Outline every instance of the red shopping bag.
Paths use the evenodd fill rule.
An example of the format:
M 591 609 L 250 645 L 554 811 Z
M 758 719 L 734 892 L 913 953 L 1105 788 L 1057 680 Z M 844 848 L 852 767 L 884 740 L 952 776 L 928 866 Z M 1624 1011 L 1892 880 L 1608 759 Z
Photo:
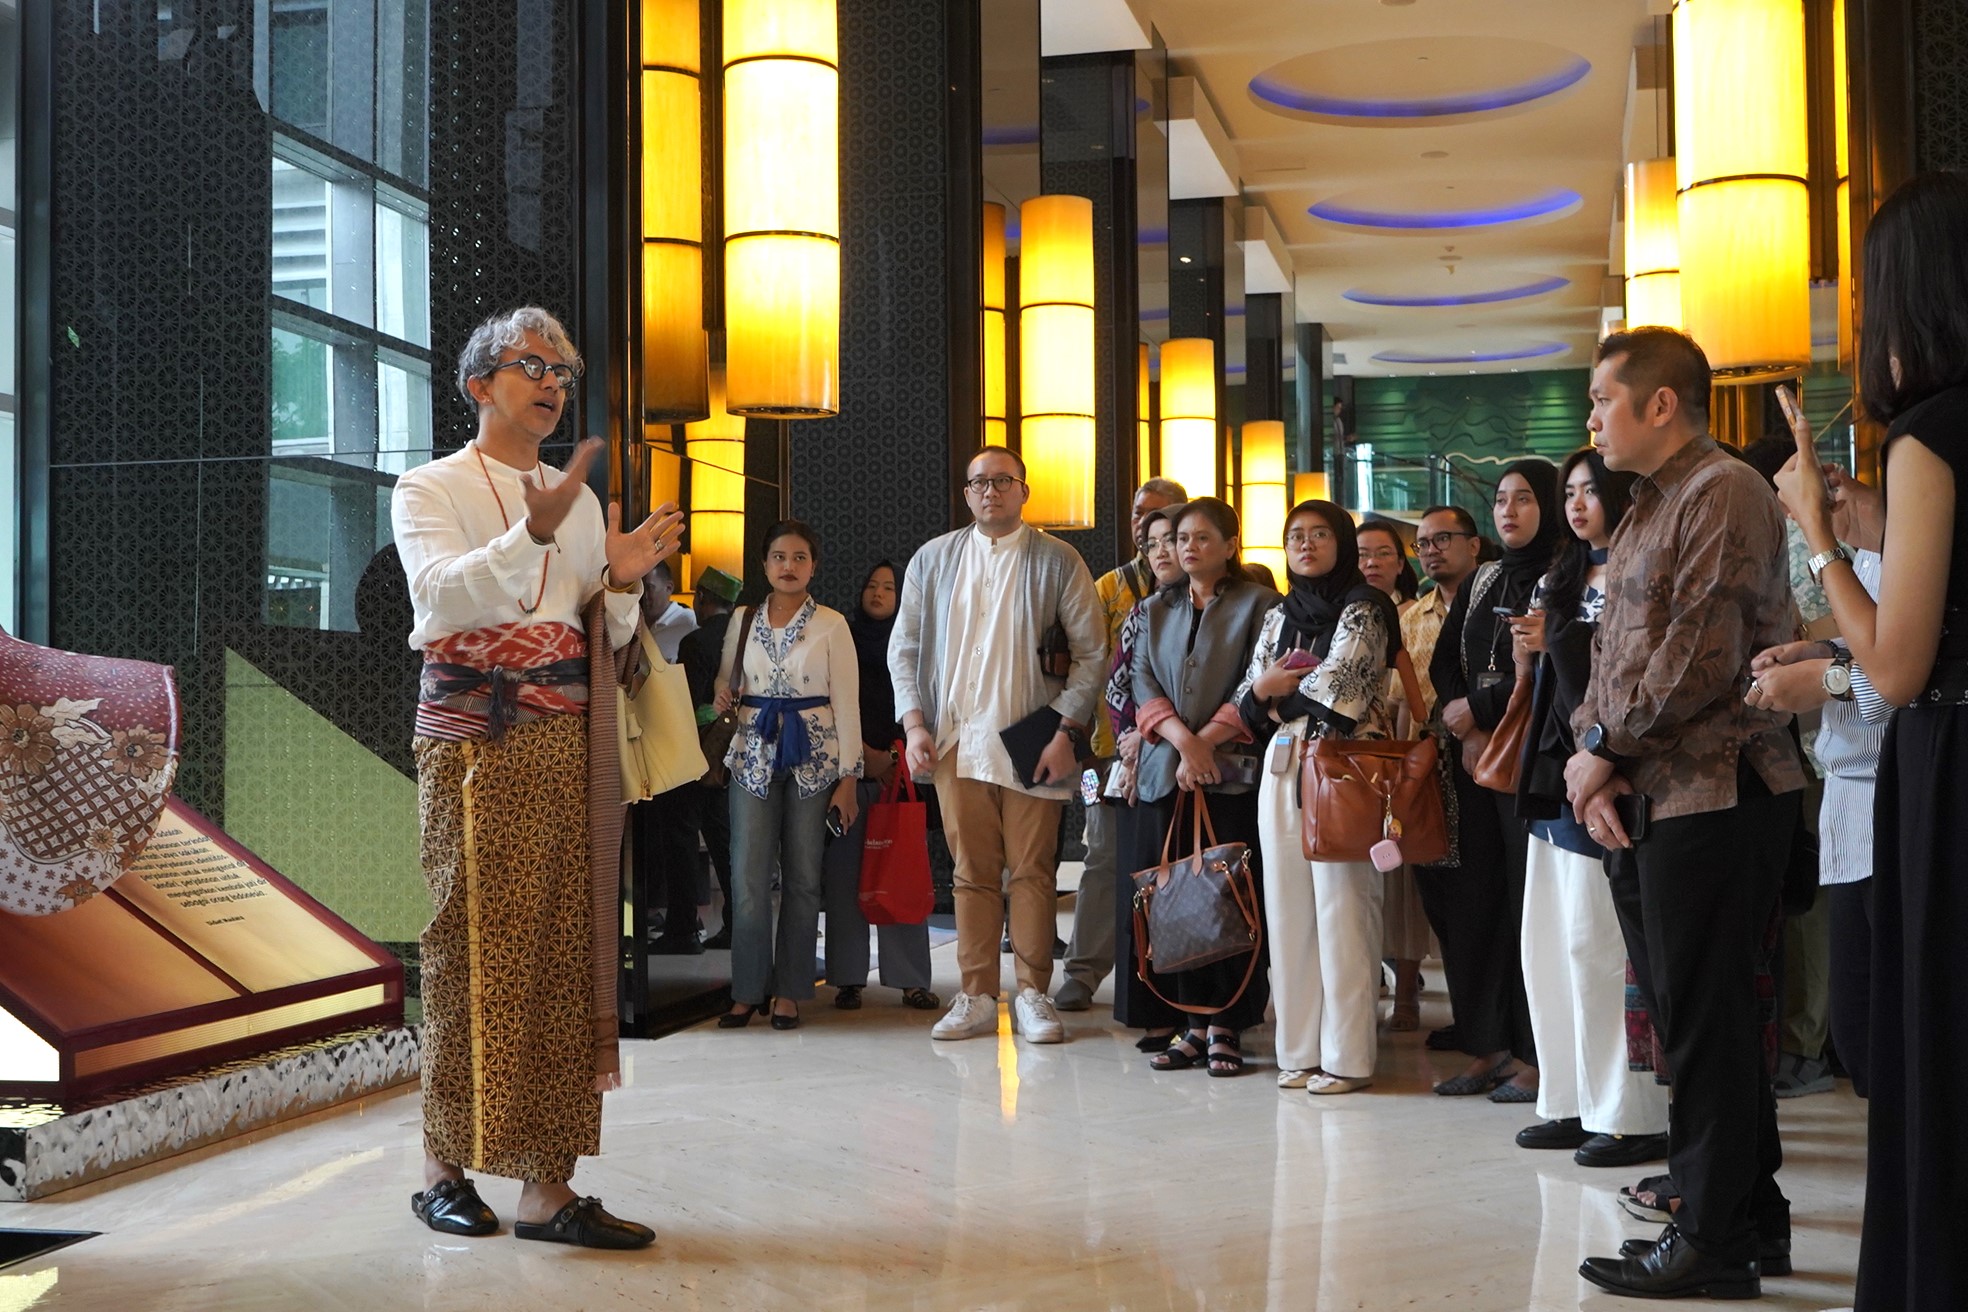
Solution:
M 935 905 L 927 840 L 926 804 L 918 799 L 905 763 L 899 761 L 881 798 L 868 808 L 858 896 L 860 912 L 871 925 L 924 923 Z

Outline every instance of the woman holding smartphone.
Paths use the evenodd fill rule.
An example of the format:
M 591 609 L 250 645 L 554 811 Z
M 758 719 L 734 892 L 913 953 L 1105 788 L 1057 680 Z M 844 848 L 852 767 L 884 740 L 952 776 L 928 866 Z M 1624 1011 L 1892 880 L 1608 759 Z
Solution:
M 1105 695 L 1106 709 L 1115 734 L 1118 762 L 1109 780 L 1109 796 L 1103 800 L 1119 809 L 1117 831 L 1118 881 L 1115 936 L 1114 1020 L 1120 1025 L 1144 1031 L 1135 1046 L 1143 1052 L 1158 1053 L 1166 1049 L 1182 1025 L 1182 1013 L 1155 995 L 1135 973 L 1134 932 L 1132 908 L 1134 857 L 1153 848 L 1149 863 L 1159 858 L 1162 831 L 1154 825 L 1154 808 L 1139 807 L 1136 783 L 1142 737 L 1136 725 L 1133 660 L 1143 627 L 1144 607 L 1155 593 L 1135 605 L 1123 622 Z M 1147 513 L 1142 520 L 1143 550 L 1158 592 L 1179 585 L 1185 577 L 1175 545 L 1176 525 L 1187 502 L 1179 502 Z M 1142 836 L 1153 828 L 1153 846 Z
M 1385 738 L 1394 730 L 1387 675 L 1402 647 L 1394 602 L 1361 575 L 1355 528 L 1347 512 L 1329 502 L 1311 499 L 1294 508 L 1287 520 L 1285 546 L 1291 591 L 1265 619 L 1236 702 L 1249 733 L 1266 748 L 1256 809 L 1266 866 L 1265 902 L 1272 939 L 1271 974 L 1277 1017 L 1278 1085 L 1320 1095 L 1344 1094 L 1370 1085 L 1377 1062 L 1377 1007 L 1385 875 L 1370 861 L 1310 862 L 1303 853 L 1298 769 L 1308 737 Z
M 1531 615 L 1512 621 L 1516 674 L 1535 681 L 1516 798 L 1518 814 L 1530 821 L 1521 938 L 1522 968 L 1540 1068 L 1536 1112 L 1545 1119 L 1515 1136 L 1519 1147 L 1573 1151 L 1580 1165 L 1618 1167 L 1665 1157 L 1668 1119 L 1666 1090 L 1648 1073 L 1629 1070 L 1625 1027 L 1626 947 L 1603 867 L 1604 851 L 1577 820 L 1565 798 L 1564 767 L 1576 749 L 1569 721 L 1590 679 L 1594 636 L 1605 602 L 1604 581 L 1611 536 L 1630 504 L 1634 474 L 1609 471 L 1595 448 L 1587 447 L 1570 455 L 1558 471 L 1570 537 L 1533 595 Z
M 1443 921 L 1437 925 L 1462 1050 L 1473 1058 L 1464 1070 L 1434 1087 L 1444 1097 L 1489 1093 L 1492 1102 L 1535 1102 L 1539 1074 L 1520 957 L 1527 836 L 1513 797 L 1476 786 L 1469 772 L 1506 710 L 1516 679 L 1509 617 L 1525 613 L 1538 581 L 1550 567 L 1564 534 L 1554 467 L 1536 458 L 1513 462 L 1499 478 L 1493 500 L 1493 523 L 1505 551 L 1500 561 L 1480 567 L 1456 597 L 1430 664 L 1442 724 L 1461 746 L 1452 758 L 1459 867 L 1424 873 L 1434 883 Z
M 1810 561 L 1854 658 L 1881 697 L 1899 707 L 1887 731 L 1878 770 L 1873 888 L 1873 955 L 1867 1181 L 1856 1300 L 1858 1312 L 1938 1312 L 1968 1307 L 1968 1252 L 1953 1221 L 1968 1158 L 1958 1119 L 1961 1090 L 1968 1085 L 1968 979 L 1960 968 L 1960 945 L 1968 939 L 1968 889 L 1959 872 L 1968 841 L 1968 525 L 1956 508 L 1968 480 L 1968 177 L 1932 172 L 1909 180 L 1888 197 L 1867 226 L 1864 243 L 1864 317 L 1858 340 L 1860 396 L 1873 419 L 1889 426 L 1882 452 L 1886 516 L 1878 600 L 1875 604 L 1834 535 L 1830 498 L 1805 419 L 1785 395 L 1799 454 L 1778 478 L 1779 493 L 1813 553 Z M 1753 681 L 1746 699 L 1759 706 L 1766 695 Z
M 738 726 L 727 755 L 733 867 L 732 1008 L 718 1020 L 722 1028 L 742 1028 L 770 1003 L 772 1028 L 788 1031 L 800 1025 L 798 1003 L 814 996 L 818 922 L 823 896 L 823 851 L 831 825 L 844 831 L 858 816 L 856 784 L 863 771 L 857 651 L 847 621 L 838 611 L 817 604 L 808 591 L 820 555 L 817 534 L 800 520 L 783 520 L 767 528 L 761 554 L 771 590 L 765 602 L 732 623 L 726 637 L 715 707 L 721 712 L 738 706 Z M 771 883 L 775 867 L 780 874 L 780 904 L 775 934 Z
M 1136 723 L 1142 741 L 1137 755 L 1135 848 L 1122 868 L 1133 872 L 1157 865 L 1183 793 L 1205 792 L 1216 841 L 1249 843 L 1253 876 L 1262 882 L 1257 847 L 1255 756 L 1224 751 L 1251 742 L 1233 699 L 1266 614 L 1279 600 L 1279 593 L 1247 580 L 1238 559 L 1240 525 L 1235 510 L 1219 499 L 1204 496 L 1186 503 L 1176 524 L 1175 546 L 1185 578 L 1140 602 L 1141 629 L 1132 659 Z M 1206 1066 L 1211 1076 L 1235 1076 L 1245 1069 L 1240 1032 L 1262 1021 L 1267 997 L 1260 958 L 1254 965 L 1248 953 L 1167 975 L 1150 972 L 1153 985 L 1175 1003 L 1211 1010 L 1186 1013 L 1189 1028 L 1150 1060 L 1157 1071 Z M 1170 848 L 1171 856 L 1189 854 L 1190 824 L 1184 815 Z

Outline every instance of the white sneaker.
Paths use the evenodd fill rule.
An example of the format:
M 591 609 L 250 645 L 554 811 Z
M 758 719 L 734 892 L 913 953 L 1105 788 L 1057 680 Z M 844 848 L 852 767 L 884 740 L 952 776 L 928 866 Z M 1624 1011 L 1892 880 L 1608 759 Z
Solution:
M 949 1010 L 932 1028 L 931 1037 L 938 1040 L 959 1040 L 994 1034 L 997 1028 L 997 1012 L 995 999 L 958 992 Z
M 1051 1044 L 1064 1042 L 1064 1031 L 1052 998 L 1029 987 L 1019 993 L 1013 1004 L 1014 1030 L 1031 1043 Z

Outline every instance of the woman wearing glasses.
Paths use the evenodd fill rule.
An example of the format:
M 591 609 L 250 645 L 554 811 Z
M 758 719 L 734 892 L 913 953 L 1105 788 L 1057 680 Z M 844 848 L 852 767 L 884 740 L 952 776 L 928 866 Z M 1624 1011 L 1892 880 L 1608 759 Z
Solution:
M 1277 592 L 1248 581 L 1238 560 L 1240 523 L 1234 510 L 1218 498 L 1202 497 L 1188 502 L 1176 524 L 1175 547 L 1185 577 L 1141 602 L 1142 628 L 1132 661 L 1138 732 L 1136 846 L 1124 868 L 1139 871 L 1157 865 L 1182 793 L 1207 792 L 1210 817 L 1218 841 L 1251 843 L 1253 874 L 1262 879 L 1256 846 L 1256 763 L 1252 754 L 1227 751 L 1252 740 L 1235 706 L 1234 695 L 1267 612 L 1280 600 Z M 1151 972 L 1152 984 L 1175 1003 L 1213 1010 L 1188 1013 L 1190 1027 L 1150 1061 L 1157 1071 L 1205 1066 L 1213 1077 L 1242 1074 L 1241 1031 L 1262 1022 L 1267 994 L 1259 961 L 1246 954 L 1165 976 Z M 1185 819 L 1170 850 L 1172 856 L 1188 854 Z
M 1537 1096 L 1536 1052 L 1524 985 L 1520 948 L 1528 835 L 1516 812 L 1516 797 L 1476 786 L 1469 770 L 1502 718 L 1516 681 L 1511 628 L 1503 616 L 1525 614 L 1538 581 L 1551 565 L 1565 534 L 1554 467 L 1543 459 L 1525 459 L 1506 467 L 1496 487 L 1491 515 L 1504 551 L 1501 560 L 1482 566 L 1458 594 L 1433 656 L 1431 670 L 1443 725 L 1461 744 L 1459 759 L 1452 754 L 1459 871 L 1441 883 L 1452 901 L 1439 921 L 1460 1047 L 1473 1060 L 1463 1071 L 1434 1087 L 1444 1097 L 1489 1093 L 1492 1102 L 1531 1103 Z
M 1404 863 L 1385 875 L 1382 955 L 1394 965 L 1395 995 L 1389 1023 L 1390 1031 L 1409 1032 L 1420 1027 L 1421 960 L 1430 953 L 1432 935 L 1412 868 Z M 1360 570 L 1369 585 L 1391 597 L 1399 615 L 1404 618 L 1418 603 L 1418 579 L 1397 529 L 1388 521 L 1368 521 L 1356 529 Z M 1394 684 L 1395 674 L 1389 672 L 1389 689 L 1395 705 L 1401 705 Z
M 1402 647 L 1395 605 L 1360 573 L 1355 529 L 1348 513 L 1328 501 L 1310 500 L 1295 507 L 1287 521 L 1285 545 L 1291 592 L 1267 615 L 1236 699 L 1242 722 L 1266 749 L 1256 809 L 1266 869 L 1265 902 L 1271 945 L 1271 980 L 1277 1016 L 1278 1085 L 1321 1095 L 1345 1094 L 1371 1084 L 1377 1060 L 1377 986 L 1382 935 L 1383 874 L 1370 862 L 1314 862 L 1303 856 L 1298 766 L 1307 737 L 1385 738 L 1393 730 L 1387 675 Z

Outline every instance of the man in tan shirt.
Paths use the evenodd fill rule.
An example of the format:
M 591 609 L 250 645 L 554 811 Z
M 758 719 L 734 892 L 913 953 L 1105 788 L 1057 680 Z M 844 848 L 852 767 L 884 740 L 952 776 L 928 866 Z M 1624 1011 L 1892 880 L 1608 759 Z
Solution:
M 1617 1257 L 1589 1257 L 1579 1273 L 1609 1292 L 1648 1297 L 1756 1297 L 1761 1274 L 1789 1272 L 1789 1205 L 1774 1179 L 1782 1160 L 1770 1079 L 1762 1056 L 1754 981 L 1800 808 L 1804 772 L 1784 715 L 1747 706 L 1752 656 L 1787 639 L 1791 616 L 1782 510 L 1759 474 L 1706 436 L 1710 365 L 1693 339 L 1671 329 L 1649 327 L 1610 336 L 1600 347 L 1591 384 L 1591 427 L 1609 468 L 1637 473 L 1632 506 L 1612 538 L 1605 608 L 1594 639 L 1593 675 L 1572 723 L 1580 748 L 1565 770 L 1569 800 L 1590 833 L 1608 849 L 1607 870 L 1627 949 L 1654 1024 L 1663 1039 L 1674 1088 L 1669 1167 L 1681 1203 L 1657 1242 L 1634 1241 Z M 1650 810 L 1645 836 L 1628 835 L 1627 823 L 1639 825 L 1628 796 L 1640 795 Z

